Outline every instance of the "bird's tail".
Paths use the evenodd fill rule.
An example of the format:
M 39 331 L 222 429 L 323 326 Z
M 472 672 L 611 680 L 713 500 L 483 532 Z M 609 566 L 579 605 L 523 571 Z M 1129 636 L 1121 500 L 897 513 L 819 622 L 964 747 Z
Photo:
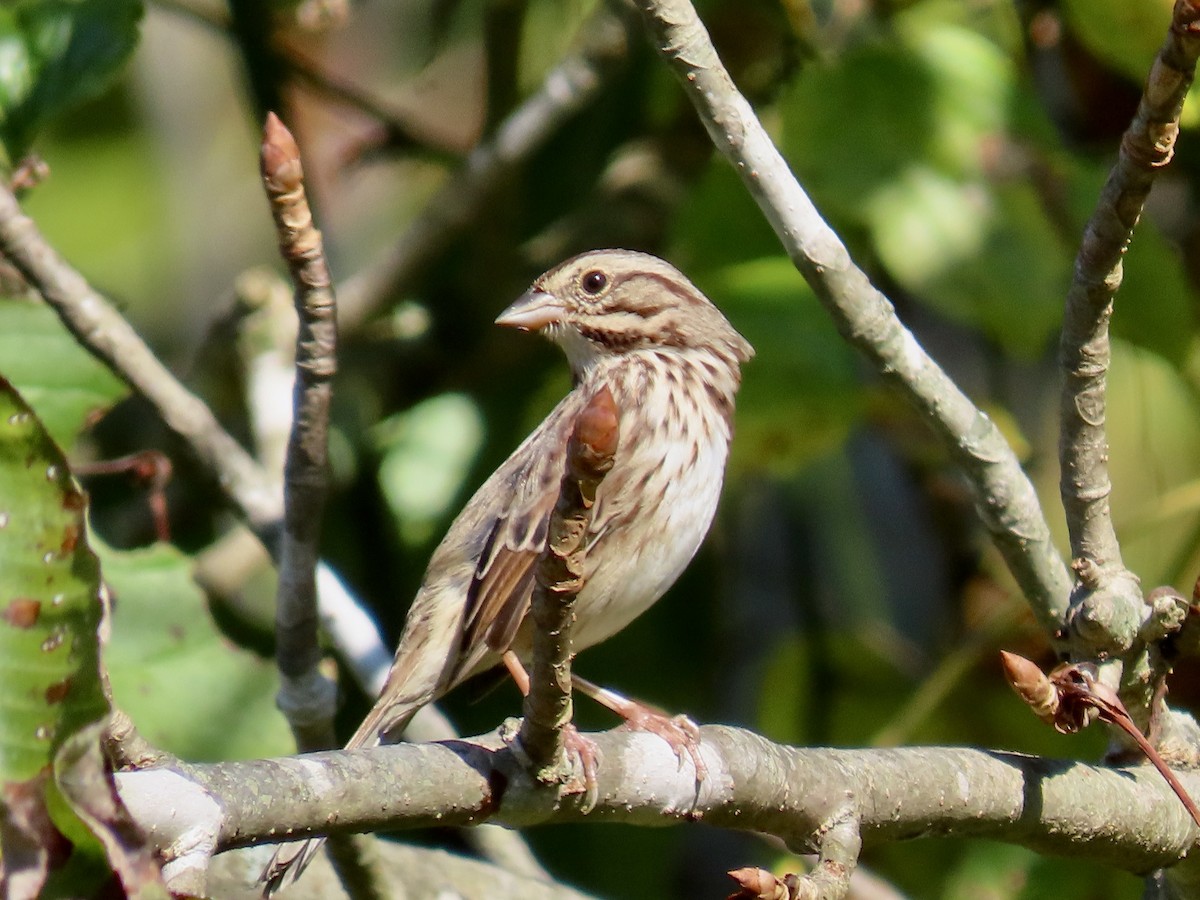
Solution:
M 280 844 L 260 876 L 258 882 L 264 898 L 268 898 L 296 881 L 322 848 L 326 840 L 323 836 Z M 424 703 L 416 703 L 407 708 L 386 702 L 382 698 L 372 709 L 346 745 L 345 749 L 355 749 L 372 747 L 379 744 L 384 733 L 398 735 Z

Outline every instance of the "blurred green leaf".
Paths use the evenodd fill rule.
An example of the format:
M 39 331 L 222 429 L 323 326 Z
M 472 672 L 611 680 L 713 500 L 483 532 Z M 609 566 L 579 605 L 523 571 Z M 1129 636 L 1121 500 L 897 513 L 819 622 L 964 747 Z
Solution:
M 913 166 L 928 167 L 954 179 L 978 176 L 986 161 L 987 141 L 1005 126 L 1015 84 L 1012 64 L 991 41 L 963 27 L 917 18 L 905 26 L 902 16 L 896 35 L 854 46 L 829 66 L 812 66 L 784 99 L 784 149 L 807 185 L 830 215 L 854 221 L 877 194 Z
M 853 46 L 834 65 L 807 73 L 784 103 L 785 145 L 805 183 L 839 225 L 865 228 L 879 260 L 906 291 L 952 318 L 981 329 L 1009 351 L 1026 357 L 1043 353 L 1059 322 L 1073 253 L 1046 209 L 1037 187 L 1024 180 L 1000 179 L 992 174 L 999 139 L 1015 114 L 1017 95 L 1013 63 L 994 42 L 969 29 L 925 16 L 900 16 L 892 39 Z
M 1171 579 L 1174 559 L 1183 552 L 1200 519 L 1200 511 L 1190 511 L 1166 520 L 1156 520 L 1152 512 L 1171 489 L 1200 477 L 1200 399 L 1170 363 L 1148 351 L 1114 340 L 1113 357 L 1108 380 L 1107 409 L 1110 478 L 1113 484 L 1112 507 L 1117 520 L 1124 561 L 1149 587 Z M 1191 575 L 1186 583 L 1177 586 L 1191 590 Z M 1127 529 L 1121 524 L 1128 519 L 1134 527 Z
M 777 256 L 725 267 L 696 276 L 697 283 L 721 306 L 735 326 L 755 346 L 756 356 L 743 368 L 743 384 L 737 400 L 736 432 L 731 465 L 736 469 L 767 469 L 780 473 L 789 472 L 838 446 L 864 409 L 865 399 L 856 372 L 855 353 L 838 337 L 835 327 L 789 259 Z
M 374 430 L 375 443 L 383 452 L 378 474 L 379 482 L 390 509 L 406 542 L 417 543 L 429 539 L 458 494 L 482 443 L 484 433 L 482 416 L 472 399 L 460 394 L 446 394 L 429 399 L 380 423 Z
M 48 120 L 106 89 L 135 48 L 143 7 L 141 0 L 20 0 L 0 8 L 0 136 L 11 163 L 26 155 L 38 129 Z
M 50 307 L 41 302 L 21 299 L 0 299 L 0 374 L 9 379 L 35 411 L 56 443 L 69 449 L 90 420 L 110 407 L 128 392 L 126 386 L 104 366 L 79 346 Z
M 908 290 L 953 319 L 977 327 L 1017 357 L 1034 357 L 1043 354 L 1061 323 L 1063 299 L 1070 283 L 1072 253 L 1046 214 L 1034 188 L 1026 183 L 958 183 L 926 173 L 922 178 L 900 180 L 879 196 L 870 213 L 877 251 L 891 273 Z
M 1144 81 L 1157 52 L 1163 42 L 1172 18 L 1173 0 L 1141 0 L 1132 3 L 1127 0 L 1064 0 L 1061 7 L 1069 27 L 1093 53 L 1138 84 Z
M 670 258 L 685 272 L 694 274 L 741 262 L 746 262 L 781 253 L 779 240 L 732 167 L 723 159 L 718 159 L 708 166 L 699 182 L 689 191 L 673 223 Z M 720 227 L 722 222 L 737 222 L 736 228 Z M 719 307 L 723 305 L 722 297 L 712 297 Z
M 1185 362 L 1196 327 L 1197 296 L 1187 279 L 1181 254 L 1167 242 L 1153 221 L 1143 216 L 1123 261 L 1123 281 L 1115 300 L 1112 328 L 1116 336 L 1151 351 L 1164 358 L 1177 368 Z
M 191 579 L 191 560 L 169 546 L 159 545 L 148 549 L 124 552 L 108 549 L 103 551 L 106 578 L 114 593 L 112 637 L 104 652 L 115 703 L 127 712 L 149 742 L 190 760 L 215 760 L 277 755 L 292 751 L 293 745 L 284 720 L 273 705 L 277 682 L 272 663 L 234 646 L 216 629 L 201 593 Z

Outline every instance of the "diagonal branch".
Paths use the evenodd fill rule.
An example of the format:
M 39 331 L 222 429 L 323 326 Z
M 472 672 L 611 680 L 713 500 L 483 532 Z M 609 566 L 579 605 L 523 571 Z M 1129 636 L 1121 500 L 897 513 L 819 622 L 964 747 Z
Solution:
M 1068 606 L 1070 575 L 1055 547 L 1032 485 L 1001 433 L 928 355 L 896 315 L 893 306 L 852 261 L 845 246 L 820 215 L 723 66 L 700 19 L 688 0 L 637 0 L 655 44 L 680 79 L 717 148 L 732 163 L 777 234 L 789 256 L 829 312 L 843 336 L 867 356 L 879 372 L 914 404 L 945 442 L 972 485 L 979 514 L 1044 628 L 1057 634 Z
M 54 250 L 31 219 L 24 214 L 10 188 L 0 183 L 0 252 L 18 269 L 29 284 L 47 301 L 78 342 L 151 403 L 166 425 L 186 441 L 200 459 L 217 477 L 223 492 L 273 553 L 283 510 L 281 486 L 221 426 L 207 405 L 179 382 L 116 309 Z
M 1123 609 L 1105 611 L 1101 624 L 1086 630 L 1092 645 L 1107 650 L 1127 648 L 1135 638 L 1142 614 L 1141 595 L 1131 575 L 1125 570 L 1111 515 L 1107 433 L 1105 428 L 1106 380 L 1110 359 L 1109 321 L 1113 311 L 1113 299 L 1122 281 L 1122 260 L 1158 172 L 1170 162 L 1179 128 L 1179 116 L 1200 55 L 1200 7 L 1192 0 L 1177 0 L 1170 30 L 1149 75 L 1137 113 L 1122 139 L 1119 155 L 1084 233 L 1067 297 L 1060 343 L 1060 361 L 1065 375 L 1060 410 L 1060 489 L 1070 535 L 1072 557 L 1081 596 L 1094 598 L 1084 616 L 1089 623 L 1098 619 L 1095 600 L 1124 600 Z

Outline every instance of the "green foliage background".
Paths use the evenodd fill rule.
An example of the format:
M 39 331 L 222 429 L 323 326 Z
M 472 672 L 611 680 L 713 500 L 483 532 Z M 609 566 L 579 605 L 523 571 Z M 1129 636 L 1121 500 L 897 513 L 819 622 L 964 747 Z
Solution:
M 746 373 L 725 500 L 710 542 L 676 588 L 641 621 L 579 661 L 586 676 L 701 720 L 741 723 L 782 741 L 816 745 L 961 743 L 1094 760 L 1102 749 L 1098 732 L 1065 739 L 1039 724 L 1006 690 L 995 661 L 1000 646 L 1047 660 L 1047 649 L 976 521 L 963 484 L 923 425 L 843 344 L 730 170 L 712 152 L 682 93 L 636 33 L 625 69 L 494 192 L 472 224 L 395 289 L 364 325 L 343 332 L 334 426 L 335 490 L 325 525 L 325 554 L 395 637 L 434 542 L 472 490 L 567 388 L 564 362 L 549 346 L 490 327 L 491 320 L 535 275 L 570 252 L 608 244 L 652 250 L 676 262 L 721 306 L 759 351 Z M 231 4 L 212 20 L 151 2 L 138 28 L 139 4 L 82 0 L 7 4 L 0 12 L 0 138 L 14 163 L 32 147 L 50 166 L 49 180 L 26 193 L 25 205 L 62 253 L 117 302 L 160 354 L 248 441 L 247 373 L 233 336 L 232 285 L 248 267 L 275 263 L 270 220 L 257 183 L 255 103 L 272 96 L 298 136 L 336 279 L 349 279 L 394 244 L 462 158 L 572 47 L 596 4 L 583 0 L 358 2 L 340 27 L 314 32 L 296 24 L 297 4 Z M 700 6 L 721 53 L 821 209 L 928 348 L 1007 431 L 1040 487 L 1051 524 L 1058 530 L 1055 337 L 1077 244 L 1170 13 L 1168 3 L 1137 4 L 1147 21 L 1126 23 L 1127 0 L 1034 4 L 909 0 L 846 4 L 789 0 L 709 0 Z M 177 470 L 168 493 L 174 547 L 157 545 L 143 491 L 122 478 L 88 479 L 104 571 L 118 597 L 108 662 L 116 699 L 155 743 L 194 759 L 216 759 L 288 752 L 269 667 L 271 578 L 260 570 L 230 590 L 206 594 L 189 580 L 193 565 L 232 524 L 211 479 L 136 399 L 73 345 L 41 305 L 0 300 L 0 366 L 78 464 L 153 447 L 169 453 Z M 1196 133 L 1187 129 L 1127 259 L 1110 396 L 1114 504 L 1129 564 L 1147 587 L 1168 582 L 1188 593 L 1200 567 L 1196 303 Z M 546 864 L 565 879 L 608 897 L 722 896 L 722 870 L 755 862 L 791 870 L 800 864 L 752 837 L 692 828 L 661 830 L 580 826 L 530 835 Z M 912 897 L 1136 897 L 1137 879 L 985 842 L 932 840 L 868 851 L 864 863 Z M 415 124 L 426 145 L 389 147 L 372 117 L 286 76 L 286 61 L 302 59 L 377 98 Z M 519 707 L 508 685 L 487 695 L 464 688 L 446 703 L 464 732 L 486 731 Z M 224 24 L 230 11 L 242 24 L 268 12 L 280 56 Z M 370 702 L 347 687 L 346 731 Z M 610 720 L 584 705 L 583 725 L 608 728 Z M 1188 703 L 1185 677 L 1173 695 Z

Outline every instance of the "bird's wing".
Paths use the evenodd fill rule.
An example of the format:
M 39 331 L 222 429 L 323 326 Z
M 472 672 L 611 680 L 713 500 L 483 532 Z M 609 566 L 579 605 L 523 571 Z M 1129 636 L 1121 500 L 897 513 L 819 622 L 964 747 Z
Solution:
M 467 596 L 460 659 L 466 675 L 489 650 L 498 654 L 509 648 L 529 608 L 534 581 L 534 568 L 546 541 L 549 518 L 559 495 L 570 433 L 586 399 L 574 390 L 493 476 L 494 495 L 505 498 L 496 504 L 492 518 L 481 523 L 481 533 L 486 534 Z

